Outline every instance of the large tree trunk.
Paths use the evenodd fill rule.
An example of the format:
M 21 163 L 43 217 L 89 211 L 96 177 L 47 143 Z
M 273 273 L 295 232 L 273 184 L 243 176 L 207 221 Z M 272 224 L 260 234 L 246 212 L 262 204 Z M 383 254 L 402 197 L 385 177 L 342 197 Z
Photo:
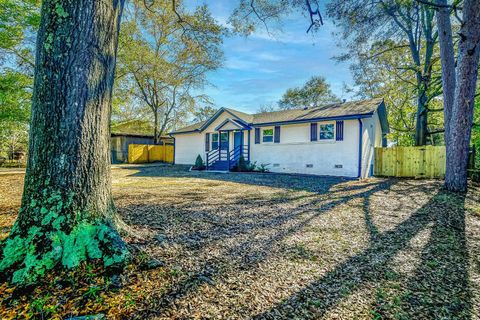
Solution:
M 442 64 L 444 77 L 443 82 L 447 84 L 444 96 L 446 108 L 445 108 L 446 134 L 447 161 L 445 183 L 446 188 L 452 191 L 463 192 L 467 191 L 467 174 L 468 156 L 473 118 L 474 98 L 475 94 L 480 50 L 480 0 L 465 0 L 463 4 L 463 23 L 459 33 L 460 39 L 458 46 L 458 56 L 455 80 L 450 79 L 451 74 L 451 52 L 454 45 L 447 42 L 451 36 L 445 28 L 450 23 L 445 20 L 450 18 L 444 14 L 439 22 L 440 33 L 445 32 L 442 46 L 443 50 Z M 455 87 L 452 106 L 451 90 L 452 82 Z
M 110 128 L 111 100 L 120 18 L 123 7 L 123 0 L 43 0 L 41 24 L 38 32 L 29 153 L 22 204 L 18 218 L 5 244 L 0 265 L 0 271 L 13 271 L 13 282 L 31 282 L 55 266 L 74 267 L 83 261 L 91 259 L 102 259 L 106 266 L 122 263 L 126 256 L 126 249 L 115 227 L 115 218 L 111 192 L 110 161 Z

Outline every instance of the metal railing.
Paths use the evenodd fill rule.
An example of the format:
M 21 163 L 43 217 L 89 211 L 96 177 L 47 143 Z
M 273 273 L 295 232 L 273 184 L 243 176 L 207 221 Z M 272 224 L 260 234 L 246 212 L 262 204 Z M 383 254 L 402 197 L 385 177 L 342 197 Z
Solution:
M 235 166 L 242 155 L 243 155 L 244 159 L 248 161 L 249 155 L 248 156 L 249 149 L 248 151 L 248 146 L 244 145 L 241 145 L 236 147 L 230 151 L 229 164 L 229 169 L 231 169 Z
M 243 155 L 246 161 L 249 161 L 249 149 L 247 145 L 240 145 L 231 150 L 220 149 L 216 149 L 212 150 L 206 154 L 206 163 L 207 171 L 211 167 L 218 161 L 227 161 L 229 169 L 233 168 L 237 163 L 241 156 Z

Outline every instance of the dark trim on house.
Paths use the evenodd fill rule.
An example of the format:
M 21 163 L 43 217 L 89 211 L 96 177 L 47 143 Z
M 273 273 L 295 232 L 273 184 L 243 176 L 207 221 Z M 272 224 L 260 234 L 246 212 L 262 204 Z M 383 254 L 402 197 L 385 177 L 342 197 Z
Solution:
M 219 125 L 213 130 L 218 131 L 220 131 L 224 125 L 230 122 L 231 123 L 238 127 L 239 128 L 235 130 L 248 130 L 250 127 L 242 122 L 235 119 L 226 118 L 220 125 Z M 225 131 L 230 131 L 228 130 L 222 130 Z
M 204 127 L 205 128 L 208 127 L 223 111 L 227 111 L 223 108 L 219 108 L 216 113 L 208 120 L 198 129 L 192 130 L 195 131 L 202 131 Z
M 305 123 L 325 121 L 334 120 L 346 120 L 366 118 L 372 117 L 373 113 L 373 112 L 369 113 L 363 114 L 358 114 L 342 116 L 324 117 L 307 119 L 293 120 L 274 122 L 261 123 L 249 124 L 253 127 L 261 127 L 266 126 L 283 125 L 290 124 Z
M 250 148 L 251 140 L 250 135 L 251 137 L 251 131 L 249 128 L 248 133 L 248 147 L 247 145 L 248 151 L 248 157 L 247 161 L 250 161 Z
M 174 165 L 175 164 L 176 152 L 176 141 L 175 137 L 172 137 L 173 141 L 173 160 L 172 164 Z
M 201 132 L 220 116 L 220 115 L 224 110 L 226 112 L 235 118 L 234 121 L 245 126 L 245 129 L 259 127 L 282 125 L 308 123 L 325 121 L 346 120 L 350 120 L 366 118 L 372 117 L 375 112 L 378 112 L 379 118 L 381 125 L 382 129 L 382 133 L 385 134 L 389 132 L 388 119 L 387 121 L 386 108 L 383 100 L 382 103 L 378 106 L 376 110 L 368 113 L 347 115 L 340 116 L 324 117 L 313 118 L 281 121 L 267 122 L 261 123 L 248 123 L 231 112 L 225 108 L 221 108 L 206 122 L 199 128 L 192 130 L 180 132 L 171 132 L 170 135 L 175 134 L 185 134 L 197 132 Z
M 362 169 L 362 165 L 363 139 L 363 123 L 361 119 L 358 119 L 359 125 L 359 139 L 358 164 L 358 178 L 361 178 Z
M 335 136 L 335 140 L 338 141 L 343 141 L 344 139 L 344 121 L 342 120 L 337 120 L 335 126 L 335 132 L 336 130 Z
M 383 133 L 384 135 L 390 132 L 389 127 L 388 119 L 387 115 L 386 108 L 384 101 L 382 101 L 382 103 L 378 106 L 377 110 L 380 123 L 382 131 L 382 135 Z
M 169 134 L 170 136 L 180 134 L 185 134 L 197 132 L 201 132 L 201 130 L 197 129 L 188 131 L 176 132 L 170 132 Z
M 274 143 L 280 143 L 280 137 L 281 133 L 280 128 L 282 127 L 278 126 L 275 126 L 274 131 Z
M 318 139 L 318 124 L 315 122 L 314 122 L 310 124 L 310 141 L 317 141 Z
M 243 120 L 228 110 L 224 108 L 220 108 L 213 116 L 198 129 L 194 130 L 197 131 L 202 131 L 206 128 L 221 115 L 222 112 L 224 111 L 228 113 L 236 119 L 241 120 L 239 121 L 244 122 Z

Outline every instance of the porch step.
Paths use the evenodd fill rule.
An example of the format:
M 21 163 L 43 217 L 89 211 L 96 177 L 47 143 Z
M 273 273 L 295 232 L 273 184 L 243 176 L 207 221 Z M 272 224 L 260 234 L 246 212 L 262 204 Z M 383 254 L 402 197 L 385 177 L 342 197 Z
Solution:
M 227 161 L 216 161 L 211 165 L 209 166 L 209 170 L 227 171 L 229 170 L 229 162 Z

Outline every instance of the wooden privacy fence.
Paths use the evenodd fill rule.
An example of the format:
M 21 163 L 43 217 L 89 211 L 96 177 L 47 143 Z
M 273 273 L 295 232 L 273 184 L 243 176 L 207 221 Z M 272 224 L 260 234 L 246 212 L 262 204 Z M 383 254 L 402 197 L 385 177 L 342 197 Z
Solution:
M 374 175 L 379 176 L 412 177 L 417 178 L 445 178 L 446 158 L 445 146 L 420 146 L 418 147 L 403 147 L 381 148 L 375 148 L 374 171 Z
M 146 145 L 130 144 L 128 147 L 128 163 L 140 163 L 159 162 L 174 163 L 174 146 L 170 144 L 158 145 Z

